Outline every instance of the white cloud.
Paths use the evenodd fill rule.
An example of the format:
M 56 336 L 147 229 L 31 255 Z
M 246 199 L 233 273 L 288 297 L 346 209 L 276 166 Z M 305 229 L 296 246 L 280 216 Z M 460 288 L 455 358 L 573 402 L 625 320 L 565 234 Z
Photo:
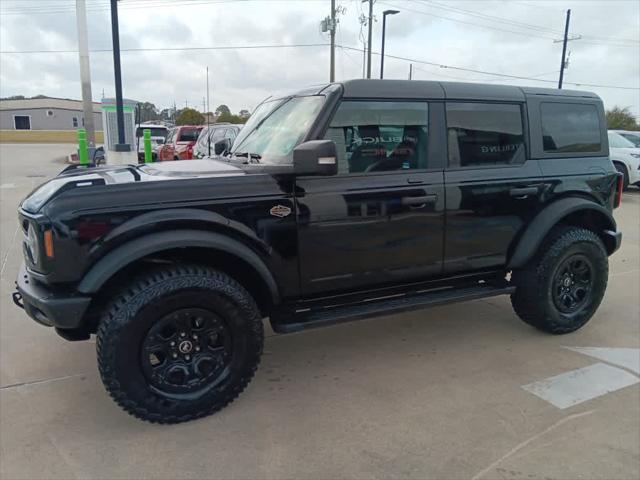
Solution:
M 552 1 L 424 1 L 380 0 L 375 4 L 374 51 L 379 51 L 382 10 L 396 7 L 401 13 L 387 19 L 387 54 L 442 64 L 556 81 L 562 45 L 553 42 L 554 33 L 523 28 L 521 22 L 561 32 L 564 26 L 564 10 Z M 328 81 L 329 47 L 309 47 L 305 48 L 122 52 L 124 96 L 149 101 L 160 107 L 189 104 L 201 108 L 205 90 L 205 66 L 210 68 L 213 106 L 226 102 L 234 111 L 253 107 L 269 93 Z M 175 0 L 175 4 L 164 0 L 122 0 L 119 7 L 122 49 L 328 43 L 328 36 L 319 31 L 319 21 L 329 13 L 329 1 L 275 1 Z M 571 63 L 565 74 L 565 82 L 640 87 L 640 44 L 614 39 L 640 40 L 640 7 L 638 1 L 602 1 L 569 1 L 562 5 L 572 9 L 571 32 L 584 37 L 570 43 Z M 75 50 L 77 46 L 74 4 L 72 0 L 33 0 L 20 2 L 3 0 L 1 11 L 32 10 L 24 15 L 3 15 L 0 19 L 0 50 Z M 3 54 L 0 58 L 0 96 L 39 94 L 79 98 L 80 91 L 77 53 L 55 54 Z M 485 81 L 493 83 L 555 87 L 554 83 L 509 79 L 415 63 L 415 79 Z M 91 50 L 111 48 L 110 19 L 105 0 L 88 0 Z M 91 61 L 94 98 L 113 95 L 113 60 L 110 52 L 93 52 Z M 364 7 L 359 1 L 338 0 L 348 11 L 341 17 L 337 43 L 360 48 L 358 17 Z M 569 84 L 565 87 L 598 92 L 607 106 L 630 106 L 636 115 L 640 113 L 640 91 L 592 87 L 577 87 Z M 337 80 L 362 76 L 362 52 L 337 50 Z M 407 78 L 408 62 L 387 57 L 385 61 L 385 78 Z M 373 55 L 373 77 L 379 73 L 379 57 Z M 48 4 L 62 13 L 44 14 Z M 477 12 L 475 17 L 450 8 Z M 488 16 L 513 20 L 504 23 Z M 516 31 L 525 35 L 504 32 L 499 29 Z

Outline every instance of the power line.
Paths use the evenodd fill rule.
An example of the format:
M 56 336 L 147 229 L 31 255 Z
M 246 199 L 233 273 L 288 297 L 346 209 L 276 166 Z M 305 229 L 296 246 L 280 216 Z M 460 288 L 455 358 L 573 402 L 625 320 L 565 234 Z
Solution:
M 121 51 L 126 52 L 139 52 L 186 51 L 221 50 L 255 49 L 286 48 L 327 47 L 329 43 L 318 43 L 316 44 L 294 44 L 280 45 L 276 44 L 254 45 L 209 46 L 197 47 L 168 47 L 146 48 L 122 48 Z M 28 50 L 16 51 L 0 51 L 0 54 L 49 54 L 54 53 L 65 54 L 78 53 L 78 50 Z M 92 53 L 100 53 L 111 52 L 113 49 L 95 49 L 89 51 Z
M 409 62 L 427 65 L 436 66 L 440 68 L 483 74 L 506 78 L 524 80 L 528 80 L 555 84 L 556 80 L 549 80 L 525 76 L 505 74 L 449 65 L 441 64 L 433 62 L 411 58 L 392 55 L 384 53 L 386 57 L 392 58 Z M 565 83 L 577 86 L 581 86 L 618 89 L 627 90 L 640 90 L 640 88 L 635 87 L 595 84 L 572 82 L 565 82 Z M 362 50 L 355 47 L 336 45 L 337 47 L 348 50 L 362 52 Z M 381 55 L 377 52 L 371 52 L 375 55 Z

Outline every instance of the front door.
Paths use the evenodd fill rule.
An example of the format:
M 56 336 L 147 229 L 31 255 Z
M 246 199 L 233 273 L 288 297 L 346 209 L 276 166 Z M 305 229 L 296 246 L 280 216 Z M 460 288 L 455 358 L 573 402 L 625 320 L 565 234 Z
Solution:
M 444 270 L 445 274 L 504 267 L 510 247 L 523 226 L 539 209 L 545 186 L 538 160 L 528 160 L 524 132 L 524 104 L 515 103 L 447 102 L 448 165 L 445 174 L 447 213 Z
M 355 289 L 432 277 L 441 273 L 443 248 L 444 194 L 442 168 L 431 168 L 436 162 L 429 158 L 428 144 L 430 136 L 428 102 L 342 101 L 324 137 L 337 142 L 339 175 L 328 177 L 301 177 L 296 180 L 296 193 L 300 258 L 301 290 L 306 295 L 329 293 L 334 290 Z

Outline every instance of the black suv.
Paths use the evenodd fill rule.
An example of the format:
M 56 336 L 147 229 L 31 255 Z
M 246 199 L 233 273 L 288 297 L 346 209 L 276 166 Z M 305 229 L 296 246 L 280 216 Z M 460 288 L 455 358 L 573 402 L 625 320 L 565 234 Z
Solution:
M 556 334 L 575 331 L 591 318 L 603 298 L 608 278 L 608 258 L 622 242 L 611 212 L 620 202 L 621 178 L 609 159 L 603 102 L 593 93 L 493 85 L 387 80 L 357 80 L 310 88 L 285 97 L 268 99 L 257 108 L 223 159 L 93 168 L 70 167 L 29 195 L 20 206 L 19 217 L 24 233 L 24 260 L 13 299 L 37 322 L 53 327 L 65 338 L 78 341 L 96 333 L 99 370 L 107 390 L 122 408 L 141 419 L 166 423 L 180 422 L 211 414 L 229 404 L 247 386 L 258 365 L 263 346 L 263 319 L 268 317 L 274 330 L 282 333 L 445 303 L 508 294 L 519 318 L 539 329 Z

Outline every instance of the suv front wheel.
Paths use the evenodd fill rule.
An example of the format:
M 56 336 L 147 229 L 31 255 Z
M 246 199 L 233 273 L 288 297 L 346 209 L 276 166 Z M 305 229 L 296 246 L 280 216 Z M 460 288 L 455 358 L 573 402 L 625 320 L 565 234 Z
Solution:
M 608 277 L 608 257 L 602 241 L 593 231 L 577 227 L 563 226 L 554 229 L 545 240 L 534 257 L 524 269 L 513 271 L 513 280 L 517 289 L 511 296 L 511 302 L 516 313 L 525 322 L 543 331 L 554 334 L 570 333 L 580 328 L 593 316 L 605 293 Z
M 96 344 L 99 370 L 106 389 L 121 407 L 138 418 L 159 423 L 176 423 L 209 415 L 226 406 L 240 394 L 254 375 L 261 356 L 263 341 L 263 326 L 261 316 L 253 299 L 241 285 L 226 274 L 207 267 L 171 265 L 146 272 L 123 289 L 112 301 L 98 328 Z

